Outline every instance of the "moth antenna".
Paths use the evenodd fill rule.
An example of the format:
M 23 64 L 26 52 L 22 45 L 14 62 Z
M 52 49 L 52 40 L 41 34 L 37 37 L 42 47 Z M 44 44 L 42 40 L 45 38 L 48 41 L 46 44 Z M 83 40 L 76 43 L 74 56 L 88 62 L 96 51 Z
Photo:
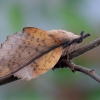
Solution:
M 83 38 L 84 39 L 88 37 L 89 36 L 91 35 L 88 33 L 84 35 Z
M 81 37 L 83 37 L 84 33 L 84 31 L 81 31 L 80 34 Z

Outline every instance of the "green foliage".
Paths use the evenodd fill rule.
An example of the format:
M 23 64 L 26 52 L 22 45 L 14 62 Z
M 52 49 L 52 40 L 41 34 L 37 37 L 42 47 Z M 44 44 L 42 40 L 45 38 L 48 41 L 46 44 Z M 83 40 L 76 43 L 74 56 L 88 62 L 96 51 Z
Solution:
M 12 5 L 11 9 L 9 11 L 9 16 L 11 24 L 12 29 L 15 30 L 16 30 L 16 31 L 21 29 L 23 24 L 23 18 L 24 16 L 22 14 L 22 10 L 20 6 L 21 5 L 15 4 L 13 5 Z

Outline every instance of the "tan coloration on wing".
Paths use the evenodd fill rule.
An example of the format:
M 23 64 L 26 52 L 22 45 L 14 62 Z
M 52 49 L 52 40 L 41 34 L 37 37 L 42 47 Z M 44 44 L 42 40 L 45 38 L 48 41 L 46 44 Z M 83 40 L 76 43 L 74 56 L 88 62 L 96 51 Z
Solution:
M 24 79 L 29 80 L 33 78 L 35 78 L 42 74 L 46 72 L 52 68 L 54 67 L 54 66 L 58 61 L 62 53 L 62 47 L 60 47 L 56 49 L 51 51 L 48 53 L 39 58 L 30 64 L 19 71 L 14 74 L 14 76 L 18 76 L 16 77 Z M 27 70 L 29 71 L 26 71 Z
M 40 75 L 40 72 L 42 74 L 46 72 L 52 68 L 54 67 L 54 66 L 58 61 L 62 53 L 62 47 L 60 47 L 58 48 L 54 50 L 53 50 L 47 54 L 41 57 L 40 61 L 39 62 L 38 64 L 38 59 L 35 61 L 37 62 L 37 66 L 38 66 L 40 67 L 36 67 L 36 70 L 34 74 L 33 72 L 33 76 L 36 77 Z
M 19 32 L 16 33 L 8 37 L 6 41 L 1 45 L 0 52 L 0 77 L 2 78 L 7 76 L 8 75 L 14 74 L 16 76 L 22 79 L 26 79 L 28 80 L 34 78 L 32 77 L 36 77 L 50 69 L 56 64 L 60 57 L 62 53 L 62 47 L 57 48 L 39 58 L 27 65 L 28 62 L 30 62 L 30 60 L 35 59 L 35 58 L 51 48 L 52 47 L 56 45 L 61 43 L 61 41 L 55 41 L 52 37 L 48 36 L 47 32 L 43 30 L 37 28 L 31 27 L 27 27 L 29 28 L 24 28 L 23 31 Z M 26 65 L 28 66 L 25 66 Z

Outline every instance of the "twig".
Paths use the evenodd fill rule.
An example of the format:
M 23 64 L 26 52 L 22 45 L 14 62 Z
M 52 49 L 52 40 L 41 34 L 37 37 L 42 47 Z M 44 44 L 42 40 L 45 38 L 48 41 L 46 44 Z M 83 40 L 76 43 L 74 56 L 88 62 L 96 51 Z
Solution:
M 95 80 L 100 83 L 100 78 L 94 71 L 94 69 L 89 69 L 75 64 L 70 61 L 68 61 L 64 59 L 61 61 L 68 67 L 72 70 L 72 72 L 78 71 L 88 75 Z
M 95 48 L 100 45 L 100 38 L 97 39 L 92 42 L 91 42 L 83 47 L 80 48 L 74 51 L 69 55 L 69 59 L 72 59 L 85 53 Z
M 82 47 L 74 51 L 74 52 L 71 53 L 71 54 L 69 55 L 69 58 L 70 60 L 76 57 L 79 56 L 93 49 L 100 45 L 100 38 L 95 40 L 92 42 L 83 47 Z M 13 77 L 13 75 L 10 76 L 5 78 L 5 79 L 0 80 L 0 85 L 3 85 L 10 82 L 15 81 L 15 80 L 18 80 L 18 78 L 15 77 Z M 89 74 L 87 72 L 84 72 L 86 74 L 90 76 L 96 80 L 96 79 L 100 78 L 100 77 L 99 77 L 95 74 L 95 76 L 94 77 L 91 74 Z M 55 66 L 55 67 L 58 66 L 59 61 Z M 81 72 L 81 70 L 83 70 L 83 69 L 81 69 L 81 67 L 76 67 L 81 69 L 80 72 Z M 7 80 L 9 80 L 7 81 Z M 63 59 L 63 58 L 62 59 Z M 82 67 L 83 68 L 83 67 Z M 10 80 L 10 81 L 9 81 Z

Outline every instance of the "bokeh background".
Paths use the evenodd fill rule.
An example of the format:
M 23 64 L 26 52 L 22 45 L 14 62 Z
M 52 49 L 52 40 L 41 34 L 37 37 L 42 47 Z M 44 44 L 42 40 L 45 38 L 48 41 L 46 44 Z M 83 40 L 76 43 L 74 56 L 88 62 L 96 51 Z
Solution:
M 5 40 L 7 36 L 21 30 L 25 27 L 27 27 L 31 26 L 43 29 L 49 31 L 47 30 L 58 29 L 62 29 L 73 32 L 73 33 L 78 34 L 83 30 L 87 33 L 91 33 L 91 37 L 87 38 L 81 45 L 82 46 L 94 40 L 99 37 L 100 37 L 100 0 L 0 0 L 0 43 L 1 43 Z M 88 76 L 85 75 L 81 73 L 77 72 L 73 74 L 70 69 L 64 69 L 57 69 L 54 71 L 51 70 L 35 79 L 34 79 L 30 81 L 23 81 L 21 80 L 17 81 L 1 86 L 0 87 L 0 100 L 100 100 L 100 84 Z M 97 47 L 97 48 L 81 56 L 74 59 L 73 61 L 77 64 L 81 65 L 85 67 L 95 69 L 95 70 L 100 76 L 100 47 Z

